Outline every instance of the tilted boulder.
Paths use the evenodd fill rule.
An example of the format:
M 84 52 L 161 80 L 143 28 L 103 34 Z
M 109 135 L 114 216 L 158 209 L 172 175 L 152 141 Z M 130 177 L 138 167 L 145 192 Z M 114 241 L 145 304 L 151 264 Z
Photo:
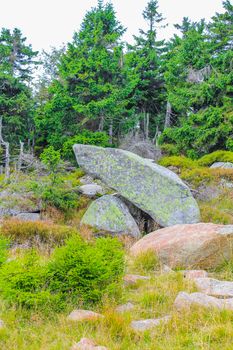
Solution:
M 189 189 L 181 180 L 178 176 L 169 170 L 140 157 L 130 152 L 119 149 L 105 148 L 87 145 L 82 145 L 78 144 L 74 146 L 74 150 L 78 164 L 89 174 L 100 179 L 110 187 L 118 191 L 121 195 L 150 216 L 160 225 L 164 227 L 182 223 L 195 223 L 200 221 L 200 215 L 198 206 Z
M 137 242 L 131 247 L 131 253 L 136 256 L 147 251 L 153 251 L 160 259 L 163 263 L 171 267 L 198 268 L 205 269 L 218 267 L 218 265 L 231 258 L 233 249 L 233 225 L 219 225 L 207 223 L 200 223 L 198 224 L 176 225 L 172 227 L 161 229 L 145 236 Z
M 128 234 L 136 238 L 140 238 L 140 232 L 138 227 L 134 219 L 131 215 L 126 205 L 118 198 L 114 196 L 110 195 L 106 195 L 101 197 L 93 202 L 91 204 L 84 215 L 81 221 L 81 225 L 87 225 L 95 228 L 101 230 L 111 233 L 116 234 Z

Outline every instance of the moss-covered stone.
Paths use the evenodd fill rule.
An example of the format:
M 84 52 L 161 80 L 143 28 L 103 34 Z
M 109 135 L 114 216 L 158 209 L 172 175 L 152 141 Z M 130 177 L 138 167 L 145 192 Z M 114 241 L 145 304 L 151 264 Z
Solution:
M 118 149 L 103 148 L 87 145 L 75 145 L 74 150 L 78 164 L 88 173 L 100 179 L 112 188 L 116 190 L 124 197 L 148 214 L 161 226 L 169 226 L 182 223 L 194 223 L 199 222 L 200 218 L 199 208 L 189 189 L 176 174 L 165 168 L 140 157 L 130 152 Z
M 81 220 L 81 224 L 88 225 L 97 229 L 106 231 L 110 233 L 119 234 L 127 234 L 131 235 L 136 238 L 140 237 L 140 233 L 137 225 L 135 221 L 131 215 L 126 205 L 118 198 L 114 196 L 110 195 L 105 195 L 91 203 L 90 207 L 88 209 Z

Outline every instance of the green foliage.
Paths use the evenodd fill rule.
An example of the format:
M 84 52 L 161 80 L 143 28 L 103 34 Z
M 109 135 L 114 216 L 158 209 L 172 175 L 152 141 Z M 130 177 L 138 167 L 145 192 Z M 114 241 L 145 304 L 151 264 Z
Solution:
M 97 239 L 95 243 L 87 243 L 79 237 L 74 237 L 68 241 L 66 246 L 56 249 L 48 268 L 50 283 L 49 288 L 52 293 L 59 294 L 64 301 L 68 296 L 72 296 L 74 302 L 81 302 L 88 303 L 100 301 L 103 296 L 108 292 L 112 292 L 117 283 L 122 275 L 124 269 L 123 252 L 121 245 L 117 239 L 107 238 Z
M 9 29 L 3 28 L 0 34 L 0 114 L 3 118 L 4 133 L 4 137 L 11 145 L 14 148 L 19 145 L 19 141 L 32 140 L 33 136 L 33 128 L 34 102 L 32 96 L 32 92 L 28 84 L 32 78 L 33 68 L 39 63 L 33 59 L 39 54 L 33 51 L 30 45 L 25 45 L 26 38 L 23 37 L 21 31 L 16 28 L 11 32 Z
M 161 150 L 163 154 L 163 155 L 168 156 L 178 156 L 179 154 L 178 148 L 173 144 L 169 144 L 163 143 L 165 144 L 160 145 Z
M 233 163 L 233 152 L 229 151 L 222 151 L 220 150 L 204 156 L 197 161 L 198 165 L 203 166 L 209 166 L 216 162 L 229 162 Z
M 101 300 L 106 293 L 113 291 L 122 275 L 124 267 L 123 252 L 121 245 L 116 239 L 106 238 L 99 239 L 95 242 L 85 242 L 81 237 L 76 235 L 68 240 L 65 246 L 56 248 L 50 260 L 46 262 L 42 262 L 37 254 L 33 251 L 27 253 L 22 257 L 12 261 L 4 263 L 0 271 L 0 287 L 2 296 L 10 303 L 30 308 L 43 308 L 45 312 L 51 309 L 60 310 L 65 307 L 67 303 L 72 303 L 76 305 L 79 303 L 91 304 Z
M 109 136 L 104 132 L 94 132 L 87 130 L 83 130 L 82 132 L 69 139 L 64 143 L 62 151 L 62 154 L 65 159 L 70 159 L 71 161 L 74 157 L 74 153 L 72 147 L 75 144 L 86 144 L 98 146 L 102 147 L 106 147 L 110 146 L 109 140 Z
M 50 185 L 46 185 L 42 187 L 42 190 L 41 197 L 44 203 L 45 207 L 50 206 L 52 206 L 68 214 L 70 210 L 78 208 L 79 204 L 78 198 L 79 200 L 79 198 L 78 194 L 71 189 L 67 189 L 62 187 L 62 183 L 58 182 L 52 186 Z
M 58 167 L 61 161 L 61 157 L 60 152 L 59 150 L 56 151 L 53 146 L 51 146 L 49 147 L 44 149 L 44 150 L 40 156 L 41 161 L 47 166 L 49 171 L 53 174 L 57 172 L 58 171 Z
M 63 143 L 69 138 L 79 134 L 83 127 L 96 131 L 100 131 L 107 130 L 111 136 L 117 133 L 119 123 L 124 121 L 124 115 L 125 117 L 129 114 L 127 97 L 131 92 L 131 86 L 125 84 L 124 75 L 121 68 L 121 64 L 123 52 L 123 45 L 120 40 L 125 30 L 116 19 L 115 12 L 111 3 L 104 5 L 98 2 L 98 6 L 88 11 L 82 23 L 80 31 L 74 34 L 72 42 L 68 44 L 68 49 L 61 58 L 58 73 L 58 79 L 53 81 L 49 89 L 49 99 L 38 111 L 36 122 L 42 143 L 46 142 L 58 148 L 62 148 Z
M 183 156 L 169 156 L 171 157 L 166 157 L 162 158 L 159 162 L 159 164 L 165 167 L 173 166 L 182 169 L 192 169 L 197 167 L 197 163 L 191 159 L 188 158 Z
M 3 236 L 0 236 L 0 266 L 6 261 L 7 257 L 7 250 L 10 244 L 10 243 L 9 239 Z

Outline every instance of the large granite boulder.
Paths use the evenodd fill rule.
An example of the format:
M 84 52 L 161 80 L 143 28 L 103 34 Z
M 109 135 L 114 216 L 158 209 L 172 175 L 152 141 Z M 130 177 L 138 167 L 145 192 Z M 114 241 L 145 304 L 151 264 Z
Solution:
M 161 229 L 145 236 L 137 242 L 131 247 L 131 253 L 135 256 L 137 256 L 148 251 L 153 251 L 161 260 L 165 264 L 171 267 L 198 268 L 206 269 L 215 267 L 232 257 L 233 247 L 233 225 L 219 225 L 207 223 L 198 223 L 200 224 L 176 225 L 172 227 Z
M 78 164 L 89 174 L 100 179 L 110 187 L 118 191 L 121 195 L 150 216 L 160 225 L 164 227 L 182 223 L 195 223 L 200 221 L 200 215 L 198 206 L 189 189 L 181 180 L 178 176 L 169 170 L 150 161 L 142 158 L 130 152 L 119 149 L 104 148 L 94 146 L 78 144 L 74 146 L 74 150 Z
M 140 237 L 139 229 L 135 221 L 131 215 L 126 205 L 118 198 L 114 196 L 110 195 L 106 195 L 101 197 L 93 202 L 91 204 L 84 215 L 81 221 L 81 225 L 87 225 L 95 228 L 101 230 L 114 234 L 127 234 L 132 236 L 136 238 Z

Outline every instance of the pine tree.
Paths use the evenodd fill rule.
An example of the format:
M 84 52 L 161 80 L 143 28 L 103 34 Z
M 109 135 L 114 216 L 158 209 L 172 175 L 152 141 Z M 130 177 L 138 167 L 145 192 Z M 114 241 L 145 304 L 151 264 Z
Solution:
M 33 110 L 34 104 L 31 90 L 29 86 L 32 76 L 33 68 L 39 63 L 34 60 L 38 54 L 32 50 L 31 45 L 25 44 L 26 40 L 19 29 L 14 29 L 12 33 L 7 29 L 2 29 L 0 36 L 0 114 L 3 118 L 3 126 L 4 138 L 11 143 L 11 147 L 16 147 L 19 145 L 19 141 L 30 141 L 33 137 L 32 133 L 34 128 L 33 123 Z
M 51 99 L 46 105 L 41 115 L 37 117 L 39 129 L 43 123 L 44 127 L 50 135 L 46 136 L 47 141 L 58 147 L 66 140 L 68 136 L 73 136 L 79 132 L 84 127 L 94 131 L 106 131 L 111 135 L 117 132 L 122 116 L 127 116 L 127 97 L 129 88 L 124 86 L 124 77 L 122 73 L 123 57 L 123 46 L 120 40 L 125 30 L 117 20 L 113 7 L 111 3 L 103 4 L 103 1 L 99 1 L 97 7 L 90 10 L 86 15 L 81 26 L 80 31 L 75 33 L 72 42 L 68 44 L 67 52 L 63 55 L 59 69 L 59 78 L 53 82 L 50 89 Z M 48 129 L 48 125 L 53 128 Z
M 158 0 L 151 0 L 143 12 L 143 16 L 149 26 L 147 31 L 140 30 L 140 36 L 134 36 L 135 41 L 135 45 L 129 45 L 126 57 L 127 63 L 131 72 L 132 79 L 138 82 L 135 87 L 134 100 L 137 114 L 142 118 L 145 137 L 148 138 L 149 134 L 154 135 L 156 128 L 160 123 L 162 114 L 164 111 L 164 104 L 162 96 L 163 86 L 163 79 L 161 69 L 162 54 L 164 51 L 164 41 L 157 41 L 157 31 L 160 26 L 163 19 L 162 15 L 158 11 Z

